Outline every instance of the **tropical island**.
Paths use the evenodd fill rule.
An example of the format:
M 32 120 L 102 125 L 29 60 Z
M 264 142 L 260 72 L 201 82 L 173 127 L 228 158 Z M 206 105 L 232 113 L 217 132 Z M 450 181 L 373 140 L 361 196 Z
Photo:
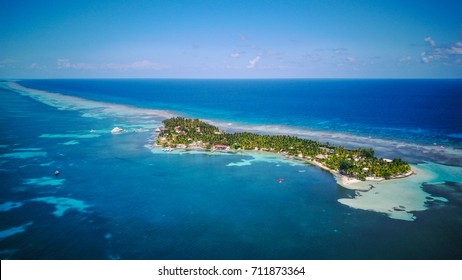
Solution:
M 156 129 L 157 136 L 156 145 L 164 147 L 164 151 L 170 151 L 175 148 L 186 149 L 197 149 L 208 150 L 212 152 L 223 150 L 228 151 L 250 150 L 271 152 L 281 154 L 287 157 L 302 159 L 335 175 L 343 175 L 345 180 L 378 181 L 407 177 L 413 173 L 409 164 L 399 158 L 391 159 L 377 158 L 373 149 L 368 148 L 348 149 L 344 147 L 286 135 L 263 135 L 247 132 L 226 133 L 217 127 L 197 119 L 191 119 L 179 117 L 163 120 L 164 127 Z

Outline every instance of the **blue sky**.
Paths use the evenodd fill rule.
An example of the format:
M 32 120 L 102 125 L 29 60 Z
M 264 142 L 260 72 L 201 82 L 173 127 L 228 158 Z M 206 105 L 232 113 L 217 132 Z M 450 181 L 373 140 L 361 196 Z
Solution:
M 462 1 L 397 1 L 393 0 L 383 1 L 289 1 L 237 1 L 121 1 L 117 0 L 83 1 L 43 1 L 1 0 L 0 19 L 0 78 L 266 78 L 462 78 Z

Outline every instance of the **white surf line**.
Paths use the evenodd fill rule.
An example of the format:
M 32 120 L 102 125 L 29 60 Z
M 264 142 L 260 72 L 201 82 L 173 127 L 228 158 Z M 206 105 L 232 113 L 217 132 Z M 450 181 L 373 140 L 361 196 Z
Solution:
M 90 100 L 78 97 L 29 88 L 23 86 L 15 82 L 0 82 L 0 86 L 4 88 L 15 92 L 61 110 L 74 110 L 79 111 L 81 110 L 86 111 L 85 116 L 93 117 L 97 118 L 103 116 L 134 117 L 148 116 L 152 117 L 166 119 L 176 115 L 166 110 L 158 110 L 141 108 L 125 105 Z

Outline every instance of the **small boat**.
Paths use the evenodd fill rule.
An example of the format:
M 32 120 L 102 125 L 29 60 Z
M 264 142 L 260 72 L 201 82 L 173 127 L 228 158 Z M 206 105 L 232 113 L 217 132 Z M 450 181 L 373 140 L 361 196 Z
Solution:
M 58 176 L 60 173 L 59 169 L 58 171 L 57 169 L 54 173 L 55 176 Z
M 276 182 L 280 183 L 284 183 L 282 182 L 286 181 L 282 178 L 278 179 L 277 178 Z
M 117 134 L 123 132 L 123 129 L 118 127 L 114 127 L 111 131 L 112 134 Z

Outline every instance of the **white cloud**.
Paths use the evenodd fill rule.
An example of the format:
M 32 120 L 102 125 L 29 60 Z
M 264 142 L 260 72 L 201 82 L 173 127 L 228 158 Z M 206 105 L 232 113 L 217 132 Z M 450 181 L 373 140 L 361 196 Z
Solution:
M 436 43 L 431 37 L 427 37 L 423 39 L 425 40 L 424 41 L 428 43 L 433 47 L 437 46 L 436 45 Z
M 31 69 L 40 69 L 44 68 L 37 63 L 33 63 L 31 64 L 26 68 Z
M 164 68 L 160 64 L 154 63 L 148 60 L 139 60 L 141 61 L 136 61 L 132 63 L 124 64 L 111 63 L 107 64 L 104 65 L 103 68 L 115 70 L 146 70 L 151 69 L 158 70 Z
M 313 52 L 306 54 L 305 57 L 307 60 L 311 62 L 318 61 L 322 60 L 322 56 L 318 53 L 316 52 Z
M 253 59 L 248 62 L 249 64 L 247 66 L 248 69 L 252 69 L 255 68 L 256 64 L 260 61 L 261 57 L 259 55 L 257 56 Z
M 130 64 L 128 68 L 133 69 L 158 69 L 162 68 L 159 64 L 151 62 L 152 61 L 146 60 L 142 60 L 140 61 L 136 61 Z
M 86 63 L 70 63 L 72 62 L 68 59 L 57 59 L 57 65 L 58 69 L 79 69 L 88 70 L 101 68 L 96 64 Z
M 242 54 L 238 52 L 234 52 L 229 55 L 234 58 L 239 58 L 241 55 Z
M 399 62 L 408 62 L 412 60 L 411 56 L 408 55 L 408 56 L 401 57 L 399 60 Z
M 57 67 L 60 69 L 67 69 L 72 67 L 72 64 L 71 64 L 69 59 L 57 59 Z
M 145 70 L 154 69 L 156 70 L 166 68 L 159 65 L 161 64 L 154 63 L 148 60 L 143 60 L 137 61 L 130 63 L 111 63 L 103 64 L 81 63 L 71 63 L 69 59 L 57 59 L 57 65 L 58 69 L 68 69 L 91 70 L 99 69 L 120 70 Z
M 428 64 L 433 57 L 431 56 L 426 56 L 428 55 L 424 52 L 422 52 L 421 55 L 421 59 L 424 63 Z
M 354 57 L 349 56 L 345 58 L 345 61 L 350 63 L 354 63 L 356 61 Z
M 344 48 L 337 48 L 333 49 L 334 54 L 337 55 L 346 55 L 348 53 L 348 49 Z
M 462 41 L 458 42 L 457 42 L 452 46 L 448 49 L 448 53 L 454 55 L 462 55 Z
M 433 47 L 429 48 L 426 52 L 422 52 L 420 57 L 421 57 L 422 62 L 427 63 L 434 61 L 438 61 L 446 63 L 450 63 L 461 64 L 462 56 L 462 41 L 458 41 L 450 44 L 444 45 L 440 47 Z

